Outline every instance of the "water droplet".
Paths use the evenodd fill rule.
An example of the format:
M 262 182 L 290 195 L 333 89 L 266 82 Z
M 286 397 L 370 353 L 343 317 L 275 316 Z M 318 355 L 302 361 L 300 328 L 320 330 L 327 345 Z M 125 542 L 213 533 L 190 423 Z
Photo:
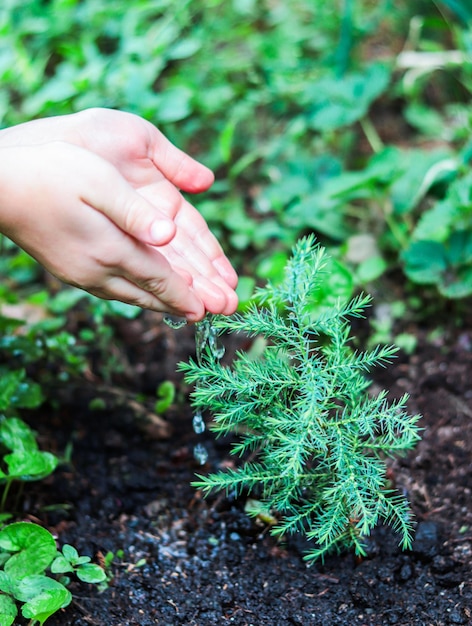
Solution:
M 195 432 L 195 433 L 200 434 L 204 432 L 206 427 L 202 415 L 200 411 L 199 411 L 194 415 L 193 420 L 193 428 Z
M 176 317 L 174 318 L 167 315 L 165 315 L 163 319 L 163 320 L 170 328 L 175 329 L 179 329 L 183 327 L 187 324 L 187 320 L 184 318 L 180 318 Z
M 225 353 L 225 347 L 221 345 L 220 345 L 214 353 L 214 355 L 217 360 L 221 360 L 223 357 Z
M 218 333 L 217 328 L 211 327 L 209 332 L 208 343 L 210 350 L 212 354 L 216 360 L 220 360 L 224 356 L 225 350 L 224 346 L 221 345 L 218 340 Z
M 216 360 L 220 360 L 223 356 L 225 352 L 225 348 L 218 342 L 218 331 L 212 324 L 213 316 L 208 314 L 205 318 L 196 324 L 196 330 L 195 334 L 197 362 L 201 365 L 203 355 L 206 348 L 208 347 L 211 356 Z
M 197 462 L 201 465 L 205 464 L 208 458 L 208 452 L 203 444 L 197 444 L 194 448 L 194 457 Z
M 210 330 L 210 322 L 208 314 L 205 318 L 196 324 L 195 332 L 196 350 L 197 361 L 200 365 L 202 362 L 202 358 L 205 348 L 207 344 Z

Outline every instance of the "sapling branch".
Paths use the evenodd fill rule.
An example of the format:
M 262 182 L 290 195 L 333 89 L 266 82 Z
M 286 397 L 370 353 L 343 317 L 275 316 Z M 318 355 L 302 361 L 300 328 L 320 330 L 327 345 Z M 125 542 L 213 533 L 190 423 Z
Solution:
M 205 332 L 235 332 L 265 339 L 265 348 L 255 356 L 239 351 L 230 366 L 222 364 L 210 347 L 199 351 L 197 360 L 180 365 L 187 382 L 193 384 L 192 403 L 197 411 L 208 410 L 214 417 L 210 427 L 218 436 L 232 434 L 237 438 L 231 453 L 250 459 L 235 469 L 229 469 L 205 476 L 199 475 L 196 484 L 206 495 L 213 490 L 249 494 L 260 503 L 260 509 L 251 505 L 251 515 L 269 511 L 279 520 L 270 530 L 276 535 L 302 531 L 315 545 L 306 558 L 318 558 L 333 550 L 352 549 L 358 554 L 364 554 L 364 541 L 374 527 L 381 522 L 391 525 L 399 534 L 402 548 L 411 544 L 412 522 L 407 501 L 403 495 L 392 489 L 387 478 L 386 459 L 412 448 L 418 440 L 418 416 L 410 416 L 406 410 L 407 396 L 389 404 L 384 390 L 375 397 L 368 394 L 369 382 L 365 375 L 374 367 L 387 365 L 396 352 L 395 346 L 382 346 L 366 352 L 356 351 L 351 347 L 349 318 L 362 316 L 371 298 L 362 294 L 351 301 L 320 310 L 314 299 L 321 272 L 325 271 L 325 251 L 309 236 L 296 243 L 280 284 L 269 284 L 258 292 L 257 299 L 245 312 L 229 317 L 212 317 Z

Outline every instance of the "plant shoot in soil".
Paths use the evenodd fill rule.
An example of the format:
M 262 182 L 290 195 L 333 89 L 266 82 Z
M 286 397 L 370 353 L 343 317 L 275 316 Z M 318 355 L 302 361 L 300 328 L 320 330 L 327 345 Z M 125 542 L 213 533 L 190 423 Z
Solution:
M 240 467 L 203 476 L 194 484 L 208 494 L 214 490 L 250 494 L 253 499 L 251 514 L 255 516 L 269 515 L 278 521 L 271 527 L 275 536 L 300 531 L 313 541 L 313 548 L 305 558 L 316 559 L 334 550 L 354 549 L 357 555 L 365 554 L 365 539 L 376 525 L 382 522 L 391 525 L 400 536 L 401 547 L 409 548 L 412 538 L 412 521 L 407 499 L 391 486 L 387 477 L 386 459 L 411 449 L 419 439 L 417 422 L 420 416 L 410 416 L 406 409 L 407 395 L 389 404 L 385 390 L 375 396 L 369 395 L 366 375 L 374 366 L 387 364 L 398 350 L 393 346 L 382 346 L 362 353 L 349 346 L 351 329 L 348 318 L 361 317 L 371 298 L 362 294 L 350 301 L 320 308 L 316 301 L 317 286 L 326 264 L 325 252 L 310 235 L 297 243 L 287 264 L 282 282 L 259 290 L 254 303 L 243 313 L 228 317 L 215 317 L 208 322 L 205 334 L 232 332 L 264 337 L 266 348 L 257 354 L 238 352 L 231 366 L 223 365 L 215 355 L 209 340 L 199 346 L 196 361 L 180 364 L 187 382 L 195 385 L 191 400 L 196 411 L 209 410 L 214 419 L 210 427 L 217 435 L 236 435 L 232 453 L 246 459 Z

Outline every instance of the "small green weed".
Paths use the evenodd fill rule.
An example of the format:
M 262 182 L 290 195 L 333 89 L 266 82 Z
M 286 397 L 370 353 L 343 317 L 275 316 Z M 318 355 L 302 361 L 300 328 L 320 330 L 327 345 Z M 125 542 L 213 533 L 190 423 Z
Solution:
M 0 532 L 0 623 L 4 626 L 9 626 L 14 623 L 20 606 L 22 616 L 30 620 L 30 626 L 37 623 L 42 626 L 50 616 L 71 602 L 72 596 L 67 587 L 71 579 L 61 575 L 67 573 L 75 573 L 80 580 L 94 584 L 99 584 L 105 580 L 106 574 L 102 568 L 90 562 L 91 558 L 79 555 L 74 547 L 66 544 L 60 553 L 57 549 L 54 538 L 47 530 L 35 524 L 24 522 L 17 522 L 5 526 Z
M 167 411 L 171 406 L 174 401 L 175 397 L 175 385 L 170 381 L 163 381 L 156 389 L 157 400 L 154 407 L 156 414 L 161 415 Z
M 0 315 L 0 484 L 4 486 L 0 501 L 0 512 L 4 511 L 13 484 L 17 482 L 20 486 L 16 494 L 18 499 L 25 482 L 40 480 L 52 473 L 60 460 L 53 454 L 39 449 L 35 432 L 21 419 L 22 410 L 37 410 L 43 403 L 50 387 L 57 386 L 57 380 L 66 381 L 81 371 L 85 362 L 73 336 L 61 328 L 63 320 L 45 319 L 34 324 L 27 324 L 21 320 Z M 31 378 L 30 371 L 34 371 L 39 382 Z
M 0 483 L 5 484 L 0 503 L 0 512 L 4 511 L 11 485 L 15 482 L 23 483 L 28 481 L 41 480 L 53 472 L 58 465 L 58 458 L 52 453 L 39 450 L 35 435 L 27 424 L 17 417 L 8 417 L 0 416 L 0 446 L 4 452 L 0 456 L 1 461 L 0 476 Z
M 180 364 L 187 382 L 196 385 L 192 395 L 193 406 L 200 411 L 209 410 L 215 419 L 211 429 L 219 435 L 234 434 L 238 437 L 231 454 L 250 457 L 241 467 L 199 477 L 195 484 L 206 493 L 216 490 L 252 494 L 259 506 L 251 509 L 254 515 L 276 516 L 279 520 L 271 529 L 276 536 L 301 530 L 316 545 L 306 558 L 315 559 L 333 550 L 353 548 L 357 554 L 364 555 L 364 539 L 379 522 L 389 523 L 400 535 L 401 545 L 406 549 L 411 543 L 412 523 L 406 498 L 390 486 L 386 473 L 386 458 L 413 448 L 419 438 L 417 422 L 420 416 L 410 416 L 406 411 L 407 396 L 388 404 L 385 391 L 374 397 L 367 394 L 368 382 L 365 375 L 373 366 L 387 364 L 396 352 L 396 347 L 384 346 L 365 352 L 354 351 L 349 345 L 349 317 L 360 317 L 370 301 L 369 296 L 359 296 L 348 302 L 342 300 L 320 308 L 317 302 L 317 288 L 326 263 L 325 250 L 314 243 L 314 237 L 307 237 L 297 243 L 287 264 L 283 281 L 275 286 L 270 284 L 258 292 L 258 307 L 255 303 L 243 313 L 229 318 L 216 318 L 211 322 L 220 331 L 239 332 L 265 337 L 267 345 L 259 356 L 239 351 L 231 367 L 223 365 L 208 347 L 198 361 Z

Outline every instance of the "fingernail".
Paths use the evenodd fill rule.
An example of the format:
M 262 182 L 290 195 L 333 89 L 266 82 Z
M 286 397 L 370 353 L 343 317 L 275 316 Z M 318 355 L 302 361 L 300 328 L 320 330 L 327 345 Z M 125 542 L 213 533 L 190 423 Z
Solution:
M 150 230 L 151 242 L 157 245 L 163 245 L 169 243 L 172 238 L 174 237 L 176 229 L 174 222 L 170 220 L 155 220 L 151 225 Z

